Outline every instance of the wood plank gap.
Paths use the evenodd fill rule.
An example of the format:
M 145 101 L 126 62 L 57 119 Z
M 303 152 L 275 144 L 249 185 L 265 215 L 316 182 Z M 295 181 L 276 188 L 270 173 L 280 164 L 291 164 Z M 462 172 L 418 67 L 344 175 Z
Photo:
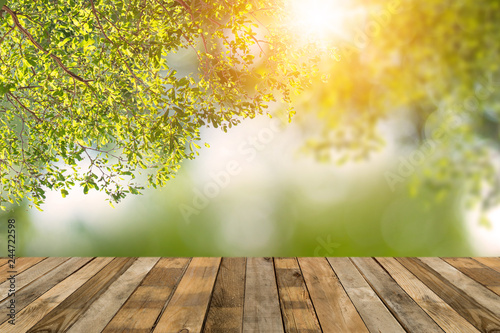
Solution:
M 473 257 L 473 259 L 494 270 L 498 272 L 500 272 L 500 258 L 496 257 Z
M 441 328 L 392 278 L 390 274 L 374 258 L 368 257 L 356 257 L 351 259 L 361 274 L 383 302 L 384 302 L 393 315 L 407 331 L 414 332 L 435 332 L 444 333 Z
M 28 331 L 28 333 L 57 332 L 64 332 L 73 325 L 101 294 L 105 292 L 113 282 L 117 280 L 136 260 L 136 258 L 114 258 L 111 262 L 104 267 L 47 314 Z
M 308 299 L 309 299 L 312 306 L 313 311 L 316 318 L 316 320 L 320 328 L 321 332 L 323 332 L 323 329 L 320 322 L 317 314 L 315 305 L 313 301 L 312 300 L 310 292 L 307 284 L 305 280 L 301 265 L 300 265 L 298 257 L 296 257 L 294 258 L 297 264 L 298 269 L 301 275 L 303 283 L 304 283 L 305 289 L 306 290 Z
M 23 257 L 19 258 L 15 258 L 15 266 L 14 270 L 15 270 L 17 275 L 18 275 L 31 267 L 36 264 L 45 259 L 45 257 Z M 12 271 L 12 270 L 8 264 L 3 266 L 0 269 L 0 282 L 6 282 L 7 278 L 9 278 L 12 273 L 9 272 Z
M 192 259 L 185 273 L 157 325 L 153 332 L 159 333 L 170 332 L 200 332 L 205 318 L 208 307 L 209 299 L 214 287 L 216 277 L 221 261 L 220 257 L 198 257 Z
M 340 281 L 364 322 L 370 332 L 379 332 L 404 333 L 406 332 L 397 319 L 392 314 L 385 304 L 367 282 L 349 258 L 345 257 L 328 257 L 331 267 L 337 275 Z
M 275 258 L 275 268 L 278 285 L 278 290 L 286 332 L 306 332 L 310 333 L 315 332 L 322 332 L 319 322 L 303 278 L 298 262 L 296 258 Z
M 246 258 L 222 258 L 212 295 L 207 314 L 202 330 L 204 332 L 213 332 L 242 333 L 243 314 Z
M 279 299 L 274 263 L 271 257 L 249 257 L 247 261 L 245 293 L 243 320 L 243 333 L 263 332 L 268 333 L 283 333 L 283 323 Z
M 459 289 L 466 293 L 478 303 L 495 314 L 495 315 L 500 320 L 500 296 L 496 294 L 482 285 L 461 272 L 440 258 L 434 257 L 425 257 L 420 260 L 426 264 L 454 285 Z
M 153 333 L 170 301 L 175 293 L 180 282 L 184 276 L 193 258 L 189 258 L 189 261 L 185 267 L 182 274 L 179 278 L 177 283 L 175 285 L 164 305 L 161 311 L 158 315 L 152 328 L 150 332 Z
M 205 323 L 207 319 L 208 313 L 209 312 L 211 303 L 213 299 L 213 295 L 216 285 L 217 279 L 219 276 L 221 268 L 223 261 L 224 257 L 223 259 L 221 256 L 219 264 L 212 289 L 210 293 L 210 296 L 208 302 L 207 309 L 205 312 L 204 318 L 202 324 L 200 332 L 203 332 L 204 330 Z
M 136 260 L 129 268 L 110 285 L 108 289 L 104 292 L 92 303 L 88 309 L 81 314 L 80 318 L 73 323 L 66 332 L 73 333 L 77 333 L 81 332 L 90 333 L 100 333 L 104 328 L 112 319 L 114 315 L 118 312 L 121 307 L 140 284 L 143 279 L 155 264 L 159 261 L 160 257 L 141 257 Z
M 190 258 L 161 258 L 147 274 L 134 291 L 127 299 L 110 321 L 104 328 L 103 333 L 114 333 L 126 331 L 132 331 L 135 333 L 149 333 L 159 316 L 161 312 L 169 302 L 174 290 L 178 284 L 190 261 Z
M 367 324 L 361 315 L 360 311 L 358 309 L 353 302 L 353 301 L 350 296 L 345 287 L 341 281 L 339 276 L 336 273 L 332 265 L 328 259 L 328 257 L 325 257 L 329 266 L 333 273 L 336 277 L 340 286 L 343 290 L 344 292 L 347 296 L 349 301 L 353 306 L 359 317 L 365 326 L 365 328 L 369 331 L 370 331 Z
M 306 286 L 320 323 L 321 329 L 325 332 L 348 332 L 367 333 L 369 332 L 361 317 L 335 273 L 326 258 L 298 258 L 299 265 L 305 281 Z
M 460 315 L 443 300 L 400 263 L 396 259 L 389 257 L 380 257 L 376 259 L 394 279 L 415 301 L 418 305 L 432 317 L 445 332 L 456 333 L 476 333 L 480 332 L 476 328 Z
M 274 277 L 276 288 L 278 298 L 278 302 L 281 318 L 280 316 L 281 320 L 282 327 L 285 332 L 286 333 L 288 333 L 286 329 L 285 316 L 283 309 L 281 306 L 281 295 L 278 284 L 278 278 L 276 268 L 276 264 L 275 259 L 277 259 L 273 257 L 272 260 L 273 267 Z
M 495 271 L 491 268 L 480 263 L 471 258 L 441 258 L 445 261 L 461 272 L 482 285 L 490 290 L 496 294 L 500 296 L 500 272 Z
M 249 258 L 245 257 L 244 274 L 244 278 L 243 297 L 243 306 L 242 317 L 240 333 L 241 332 L 243 333 L 244 317 L 244 312 L 246 295 L 247 273 L 247 263 L 248 259 Z
M 16 292 L 19 293 L 25 287 L 32 283 L 60 265 L 70 259 L 67 257 L 63 258 L 59 257 L 55 257 L 51 258 L 48 258 L 37 263 L 18 275 L 16 275 Z M 0 302 L 4 300 L 8 297 L 8 291 L 10 287 L 9 281 L 6 281 L 0 284 Z
M 20 311 L 56 285 L 67 278 L 82 267 L 89 263 L 93 258 L 71 258 L 60 265 L 53 269 L 24 288 L 18 293 L 16 293 L 16 311 Z M 11 301 L 6 299 L 0 303 L 0 312 L 2 315 L 0 318 L 0 324 L 8 320 L 7 315 L 3 316 L 3 310 L 6 306 L 7 302 Z
M 71 274 L 65 279 L 32 302 L 16 315 L 16 324 L 12 325 L 6 322 L 0 325 L 0 332 L 11 333 L 25 333 L 48 313 L 93 276 L 99 270 L 111 261 L 111 258 L 96 258 L 78 270 L 73 274 Z
M 454 285 L 440 274 L 423 262 L 416 258 L 395 258 L 399 262 L 444 301 L 471 324 L 479 330 L 483 332 L 490 332 L 496 329 L 500 331 L 500 321 L 492 312 L 485 308 L 468 295 Z

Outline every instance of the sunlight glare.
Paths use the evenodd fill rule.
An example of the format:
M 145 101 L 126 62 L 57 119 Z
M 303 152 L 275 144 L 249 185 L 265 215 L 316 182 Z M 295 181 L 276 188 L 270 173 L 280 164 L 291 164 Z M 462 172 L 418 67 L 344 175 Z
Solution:
M 341 37 L 345 35 L 344 26 L 347 12 L 346 1 L 338 0 L 291 0 L 292 24 L 298 33 L 309 40 L 323 40 L 336 35 Z

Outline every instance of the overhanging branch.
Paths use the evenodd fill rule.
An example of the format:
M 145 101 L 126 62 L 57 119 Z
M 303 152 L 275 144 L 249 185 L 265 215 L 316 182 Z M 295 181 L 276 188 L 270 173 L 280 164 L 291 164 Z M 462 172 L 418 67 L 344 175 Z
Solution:
M 1 9 L 10 14 L 13 20 L 15 25 L 27 39 L 29 39 L 34 46 L 46 54 L 50 53 L 44 49 L 33 37 L 20 23 L 17 16 L 15 12 L 14 12 L 8 7 L 4 5 Z M 58 57 L 52 54 L 48 54 L 57 64 L 61 68 L 70 76 L 74 79 L 85 83 L 94 80 L 86 80 L 69 70 L 62 62 Z

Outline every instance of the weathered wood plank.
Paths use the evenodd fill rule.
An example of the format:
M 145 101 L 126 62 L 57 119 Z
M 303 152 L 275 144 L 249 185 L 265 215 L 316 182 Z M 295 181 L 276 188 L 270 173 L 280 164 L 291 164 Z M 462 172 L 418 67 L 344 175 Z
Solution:
M 35 280 L 69 259 L 68 257 L 63 258 L 61 257 L 52 257 L 39 262 L 36 264 L 30 267 L 23 272 L 17 275 L 15 279 L 15 286 L 18 293 L 22 288 L 31 283 Z M 9 281 L 6 281 L 0 284 L 0 301 L 2 301 L 8 296 L 8 292 L 10 285 Z
M 243 332 L 256 333 L 262 332 L 269 333 L 283 333 L 283 326 L 273 263 L 272 258 L 247 258 L 245 294 L 243 321 Z
M 492 291 L 496 294 L 500 296 L 500 273 L 476 261 L 471 258 L 444 258 L 442 259 L 451 265 L 464 274 L 468 276 L 481 284 Z
M 130 330 L 137 333 L 141 332 L 146 333 L 151 331 L 165 307 L 168 303 L 176 287 L 184 273 L 190 261 L 188 258 L 162 258 L 151 270 L 146 276 L 139 286 L 133 293 L 108 324 L 103 331 L 107 333 L 114 332 L 121 332 Z
M 330 257 L 328 260 L 338 277 L 340 281 L 362 318 L 370 332 L 389 332 L 394 333 L 398 332 L 404 333 L 405 331 L 399 322 L 393 316 L 384 304 L 358 271 L 352 262 L 348 258 Z
M 316 315 L 312 303 L 296 258 L 276 258 L 274 262 L 279 295 L 285 329 L 286 332 L 322 332 Z
M 423 282 L 428 287 L 458 313 L 472 324 L 479 330 L 483 332 L 494 332 L 494 330 L 500 330 L 500 319 L 496 317 L 493 313 L 478 303 L 471 297 L 465 293 L 425 263 L 416 258 L 396 258 L 400 263 Z
M 500 272 L 500 258 L 496 257 L 474 257 L 473 259 L 494 270 L 498 272 Z
M 85 283 L 101 269 L 113 259 L 111 258 L 96 258 L 86 265 L 42 295 L 27 306 L 16 315 L 16 322 L 15 326 L 11 325 L 7 322 L 0 325 L 0 332 L 13 333 L 25 333 L 48 313 L 81 286 Z
M 388 272 L 405 292 L 414 299 L 417 304 L 433 318 L 436 322 L 445 332 L 456 333 L 477 333 L 479 331 L 441 299 L 437 295 L 399 263 L 396 259 L 385 257 L 376 259 Z
M 60 282 L 68 277 L 72 273 L 88 263 L 92 258 L 71 258 L 53 269 L 24 288 L 18 293 L 16 293 L 16 312 L 21 310 L 43 294 L 48 290 L 55 286 Z M 0 308 L 3 314 L 3 309 L 10 300 L 9 298 L 1 302 L 0 303 Z M 6 322 L 7 318 L 2 315 L 0 318 L 0 323 Z
M 358 257 L 351 259 L 374 290 L 406 330 L 412 332 L 443 332 L 441 328 L 428 315 L 428 314 L 419 307 L 412 298 L 407 295 L 404 291 L 378 263 L 372 258 L 364 258 Z
M 27 332 L 31 333 L 40 332 L 38 333 L 62 332 L 66 331 L 91 305 L 100 295 L 134 263 L 135 258 L 115 258 L 107 265 L 56 307 Z
M 429 258 L 420 258 L 420 260 L 426 264 L 461 290 L 466 293 L 478 303 L 482 305 L 494 314 L 500 319 L 500 297 L 479 283 L 475 281 L 458 270 L 441 259 L 439 258 Z
M 254 332 L 405 332 L 432 332 L 437 331 L 469 333 L 500 331 L 500 258 L 485 258 L 327 258 L 277 258 L 274 262 L 269 258 L 195 258 L 190 264 L 190 258 L 140 258 L 132 263 L 133 259 L 93 258 L 24 258 L 17 259 L 16 266 L 23 269 L 16 277 L 16 326 L 8 325 L 6 313 L 0 319 L 0 332 L 97 332 L 170 333 L 220 332 L 229 333 Z M 6 308 L 8 283 L 0 283 L 0 315 Z M 120 260 L 131 263 L 126 267 L 115 264 Z
M 187 258 L 162 258 L 151 270 L 146 276 L 139 286 L 132 294 L 103 330 L 103 333 L 113 333 L 130 331 L 136 333 L 149 333 L 168 302 L 191 260 Z
M 193 258 L 190 263 L 184 275 L 178 285 L 172 297 L 153 332 L 159 333 L 170 332 L 201 332 L 202 327 L 208 307 L 216 278 L 221 260 L 221 258 Z
M 102 332 L 104 328 L 140 283 L 153 266 L 158 262 L 159 258 L 152 258 L 146 257 L 137 259 L 119 278 L 114 281 L 104 293 L 97 299 L 90 306 L 70 328 L 67 332 L 74 333 L 97 333 Z
M 0 267 L 6 264 L 7 264 L 8 260 L 8 258 L 0 258 Z
M 231 333 L 242 333 L 243 311 L 245 283 L 246 258 L 223 258 L 221 264 L 217 277 L 206 321 L 204 327 L 203 332 L 208 333 L 216 333 L 220 332 Z
M 17 275 L 21 273 L 29 268 L 34 265 L 46 258 L 44 257 L 23 257 L 19 258 L 15 258 L 15 270 Z M 0 282 L 4 282 L 9 278 L 12 273 L 8 273 L 13 269 L 11 269 L 9 264 L 1 266 L 0 269 Z
M 343 288 L 335 273 L 325 258 L 298 258 L 299 264 L 313 304 L 320 323 L 321 327 L 324 332 L 360 332 L 369 332 L 356 309 Z

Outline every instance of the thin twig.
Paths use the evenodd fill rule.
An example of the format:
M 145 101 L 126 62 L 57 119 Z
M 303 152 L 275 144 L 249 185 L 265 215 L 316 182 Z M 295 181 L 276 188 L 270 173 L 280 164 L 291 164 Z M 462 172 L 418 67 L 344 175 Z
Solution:
M 15 27 L 14 25 L 0 40 L 0 44 L 2 43 L 6 36 L 10 34 L 13 30 Z
M 192 14 L 192 12 L 190 7 L 185 1 L 181 0 L 175 0 L 176 2 L 180 4 L 187 10 Z
M 46 54 L 48 54 L 65 72 L 73 78 L 79 81 L 84 83 L 89 82 L 94 80 L 86 80 L 69 70 L 56 55 L 51 54 L 42 47 L 25 28 L 21 25 L 15 12 L 14 12 L 8 7 L 4 5 L 1 9 L 10 14 L 13 19 L 15 25 L 25 36 L 27 38 L 31 41 L 34 46 Z
M 112 43 L 111 39 L 106 35 L 105 31 L 102 26 L 96 10 L 94 5 L 94 1 L 90 0 L 92 11 L 96 19 L 98 25 L 105 38 L 110 42 Z M 141 80 L 141 79 L 137 77 L 128 64 L 125 60 L 123 60 L 124 63 L 127 68 L 132 76 L 138 81 L 143 84 L 145 83 Z M 123 55 L 119 49 L 118 51 L 119 55 L 124 59 Z
M 14 95 L 10 92 L 6 93 L 9 95 L 17 101 L 21 107 L 27 111 L 31 114 L 40 122 L 42 122 L 42 121 L 34 112 L 29 109 Z M 10 99 L 9 96 L 8 98 Z

